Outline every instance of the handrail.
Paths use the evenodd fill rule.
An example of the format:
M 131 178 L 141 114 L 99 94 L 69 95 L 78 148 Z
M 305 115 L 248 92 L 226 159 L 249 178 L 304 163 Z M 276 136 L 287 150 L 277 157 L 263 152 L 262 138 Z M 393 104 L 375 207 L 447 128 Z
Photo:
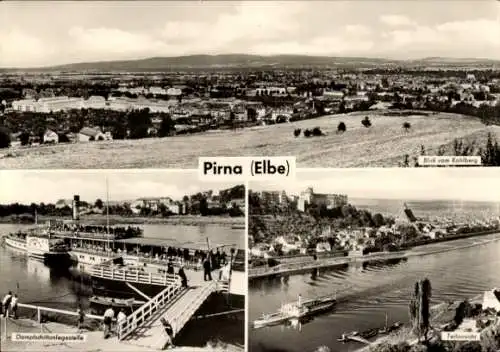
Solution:
M 124 320 L 117 323 L 118 335 L 119 340 L 123 340 L 127 336 L 132 333 L 135 329 L 161 307 L 165 305 L 171 298 L 181 291 L 182 286 L 179 279 L 175 284 L 168 286 L 160 293 L 144 304 Z
M 17 303 L 18 307 L 33 309 L 37 310 L 38 323 L 39 322 L 41 321 L 41 312 L 45 311 L 50 312 L 68 315 L 73 316 L 79 316 L 79 313 L 77 312 L 70 311 L 52 308 L 39 306 L 28 304 L 21 303 Z M 103 321 L 105 317 L 96 315 L 90 314 L 86 314 L 83 316 L 96 320 Z
M 131 270 L 131 268 L 113 268 L 109 266 L 99 265 L 95 265 L 90 267 L 89 271 L 92 276 L 112 280 L 133 282 L 166 286 L 180 282 L 180 278 L 174 274 L 167 274 L 147 273 L 137 270 Z

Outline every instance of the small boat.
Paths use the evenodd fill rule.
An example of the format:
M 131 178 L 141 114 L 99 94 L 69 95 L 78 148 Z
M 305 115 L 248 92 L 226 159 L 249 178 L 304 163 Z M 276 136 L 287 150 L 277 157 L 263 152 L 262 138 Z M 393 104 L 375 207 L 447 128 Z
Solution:
M 143 305 L 145 301 L 136 300 L 132 298 L 128 299 L 113 298 L 109 297 L 95 295 L 91 297 L 90 296 L 89 301 L 91 304 L 103 306 L 110 306 L 114 308 L 132 308 Z
M 300 303 L 298 302 L 289 303 L 281 306 L 281 307 L 277 312 L 268 314 L 263 314 L 261 318 L 254 321 L 253 324 L 254 329 L 282 324 L 293 319 L 300 319 L 332 309 L 336 305 L 336 300 L 330 296 L 326 296 L 315 299 L 306 300 Z
M 360 335 L 359 334 L 357 331 L 353 331 L 349 333 L 346 333 L 342 334 L 340 338 L 337 338 L 337 341 L 346 343 L 347 342 L 351 341 L 351 337 L 356 336 Z
M 374 337 L 379 334 L 379 329 L 377 328 L 373 328 L 375 329 L 370 329 L 359 333 L 359 336 L 365 339 L 368 339 Z
M 392 324 L 389 328 L 389 332 L 391 332 L 395 331 L 399 329 L 403 326 L 403 323 L 399 322 L 396 322 Z

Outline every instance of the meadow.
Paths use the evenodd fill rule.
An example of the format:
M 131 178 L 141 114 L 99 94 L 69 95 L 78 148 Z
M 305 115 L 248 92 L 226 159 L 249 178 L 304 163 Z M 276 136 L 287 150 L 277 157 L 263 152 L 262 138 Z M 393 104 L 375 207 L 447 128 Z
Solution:
M 495 136 L 500 136 L 500 129 L 482 124 L 478 119 L 454 114 L 437 113 L 426 116 L 421 115 L 401 116 L 386 116 L 379 112 L 364 112 L 344 115 L 334 115 L 296 122 L 227 131 L 214 131 L 198 134 L 161 138 L 151 138 L 139 140 L 123 140 L 68 144 L 21 148 L 9 148 L 0 152 L 0 169 L 47 169 L 70 168 L 198 168 L 198 157 L 249 156 L 296 156 L 298 167 L 394 167 L 399 165 L 407 154 L 411 156 L 419 155 L 421 146 L 425 146 L 427 155 L 431 155 L 442 145 L 451 145 L 455 138 L 480 141 L 485 140 L 488 132 L 493 132 Z M 318 126 L 325 135 L 318 137 L 294 137 L 294 129 L 312 129 Z M 364 116 L 369 116 L 372 124 L 368 129 L 360 123 Z M 342 120 L 348 129 L 343 133 L 337 133 L 337 126 Z M 402 126 L 406 120 L 412 125 L 408 132 Z

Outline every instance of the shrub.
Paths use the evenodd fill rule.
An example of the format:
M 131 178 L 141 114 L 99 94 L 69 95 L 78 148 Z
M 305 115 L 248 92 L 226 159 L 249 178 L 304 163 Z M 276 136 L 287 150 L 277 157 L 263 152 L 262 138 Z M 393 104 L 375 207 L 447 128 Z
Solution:
M 367 128 L 371 126 L 372 125 L 370 120 L 368 116 L 365 116 L 365 117 L 361 122 L 363 126 Z
M 294 132 L 294 136 L 296 137 L 300 136 L 301 132 L 301 129 L 295 129 Z
M 323 134 L 323 133 L 319 127 L 315 127 L 312 131 L 312 135 L 315 136 L 322 136 Z
M 310 137 L 311 135 L 311 131 L 307 129 L 304 131 L 304 136 L 306 137 Z
M 344 122 L 340 122 L 338 125 L 337 130 L 339 132 L 345 132 L 346 130 L 346 126 Z
M 3 127 L 0 127 L 0 148 L 7 148 L 9 147 L 11 143 L 10 132 L 9 130 Z

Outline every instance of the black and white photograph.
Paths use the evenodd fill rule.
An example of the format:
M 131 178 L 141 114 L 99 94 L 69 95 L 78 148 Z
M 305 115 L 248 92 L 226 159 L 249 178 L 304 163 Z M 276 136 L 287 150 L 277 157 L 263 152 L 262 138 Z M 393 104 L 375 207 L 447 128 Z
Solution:
M 142 170 L 130 171 L 75 170 L 71 171 L 16 171 L 1 171 L 0 214 L 0 290 L 2 305 L 0 350 L 5 351 L 149 351 L 163 350 L 182 351 L 244 351 L 246 279 L 245 270 L 245 188 L 243 184 L 201 183 L 195 171 Z
M 5 1 L 0 3 L 0 169 L 175 168 L 195 168 L 200 156 L 296 156 L 298 167 L 419 167 L 418 156 L 479 156 L 484 166 L 500 166 L 498 139 L 500 84 L 500 2 L 492 0 L 356 1 L 227 1 L 53 1 Z
M 498 318 L 500 311 L 500 189 L 498 185 L 500 170 L 493 168 L 343 169 L 318 171 L 298 171 L 296 180 L 277 183 L 252 181 L 248 187 L 249 226 L 248 261 L 249 293 L 248 352 L 284 351 L 291 352 L 392 352 L 441 351 L 445 352 L 486 351 L 499 351 L 500 322 Z

